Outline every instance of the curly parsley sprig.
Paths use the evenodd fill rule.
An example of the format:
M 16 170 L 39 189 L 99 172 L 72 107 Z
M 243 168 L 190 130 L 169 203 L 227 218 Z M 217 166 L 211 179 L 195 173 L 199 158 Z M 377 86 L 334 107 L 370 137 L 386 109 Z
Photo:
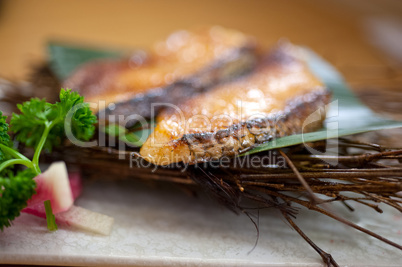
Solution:
M 88 104 L 84 103 L 84 98 L 77 93 L 70 90 L 61 89 L 60 96 L 60 101 L 52 104 L 38 98 L 34 98 L 17 106 L 21 113 L 12 115 L 10 130 L 15 133 L 16 140 L 28 146 L 35 148 L 33 159 L 29 159 L 13 148 L 10 136 L 8 135 L 9 127 L 5 118 L 0 110 L 0 229 L 9 226 L 11 221 L 15 219 L 35 192 L 36 183 L 32 178 L 41 173 L 39 166 L 39 158 L 43 149 L 51 151 L 53 147 L 60 145 L 65 137 L 65 123 L 66 118 L 71 119 L 70 127 L 72 132 L 77 139 L 84 141 L 88 141 L 93 135 L 95 131 L 96 116 L 92 114 Z M 15 165 L 23 165 L 27 167 L 27 170 L 14 173 L 11 168 Z M 52 228 L 49 223 L 47 228 Z

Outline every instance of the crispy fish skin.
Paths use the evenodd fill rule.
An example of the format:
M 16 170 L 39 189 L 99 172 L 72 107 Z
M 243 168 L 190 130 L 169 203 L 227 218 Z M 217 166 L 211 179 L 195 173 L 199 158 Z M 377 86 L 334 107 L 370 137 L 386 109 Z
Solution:
M 141 156 L 156 165 L 166 165 L 177 162 L 193 163 L 216 160 L 225 156 L 232 157 L 249 149 L 256 145 L 274 140 L 276 138 L 298 133 L 311 131 L 322 127 L 324 117 L 302 128 L 306 118 L 316 110 L 323 109 L 330 99 L 330 92 L 310 71 L 304 60 L 300 49 L 290 44 L 283 44 L 267 56 L 252 74 L 229 83 L 221 85 L 205 94 L 193 98 L 179 105 L 180 112 L 165 110 L 157 118 L 157 126 L 139 151 Z
M 110 115 L 122 115 L 127 116 L 135 114 L 147 118 L 152 116 L 152 103 L 168 103 L 177 104 L 192 96 L 207 91 L 211 86 L 251 70 L 256 64 L 258 56 L 258 49 L 254 39 L 239 32 L 215 26 L 194 32 L 184 31 L 178 31 L 169 36 L 166 41 L 157 43 L 149 54 L 142 52 L 135 53 L 131 58 L 119 61 L 105 60 L 86 64 L 65 81 L 64 87 L 77 90 L 90 102 L 105 101 L 105 109 L 99 108 L 95 112 L 102 111 L 107 120 Z M 160 112 L 161 106 L 154 106 L 154 113 Z M 116 105 L 107 106 L 112 103 Z

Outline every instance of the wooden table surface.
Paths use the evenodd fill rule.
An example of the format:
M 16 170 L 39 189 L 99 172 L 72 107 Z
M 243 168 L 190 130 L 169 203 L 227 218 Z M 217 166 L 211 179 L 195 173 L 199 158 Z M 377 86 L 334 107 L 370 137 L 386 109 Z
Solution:
M 0 77 L 16 80 L 24 79 L 34 64 L 43 61 L 46 57 L 45 44 L 50 40 L 62 40 L 105 47 L 126 48 L 146 48 L 156 41 L 164 38 L 170 33 L 179 29 L 189 29 L 202 25 L 219 25 L 239 30 L 257 37 L 263 46 L 270 47 L 283 37 L 297 44 L 309 46 L 337 67 L 355 89 L 380 87 L 399 92 L 399 85 L 402 81 L 402 49 L 400 45 L 402 38 L 402 1 L 396 0 L 289 0 L 283 1 L 263 0 L 224 0 L 216 1 L 178 0 L 166 1 L 162 0 L 144 1 L 119 0 L 115 1 L 101 0 L 71 1 L 65 0 L 0 0 Z
M 166 1 L 162 0 L 146 1 L 136 1 L 120 0 L 115 1 L 99 0 L 73 1 L 63 0 L 0 0 L 0 77 L 15 80 L 24 79 L 33 65 L 46 59 L 45 43 L 50 40 L 63 40 L 105 47 L 126 48 L 148 47 L 156 41 L 164 38 L 173 31 L 180 29 L 189 29 L 201 25 L 219 25 L 239 30 L 257 37 L 265 47 L 271 46 L 281 38 L 286 38 L 297 44 L 308 46 L 324 57 L 338 68 L 354 88 L 370 101 L 385 109 L 390 105 L 378 100 L 376 93 L 387 96 L 389 101 L 401 101 L 402 67 L 402 56 L 398 34 L 393 34 L 392 30 L 402 33 L 402 1 L 395 0 L 357 0 L 353 1 L 341 0 L 295 0 L 291 1 L 233 0 L 211 1 L 182 0 Z M 394 110 L 400 110 L 402 105 L 394 104 Z M 383 29 L 390 29 L 391 33 L 384 37 L 388 30 Z
M 15 80 L 21 80 L 26 78 L 33 66 L 46 59 L 46 43 L 50 40 L 62 40 L 75 43 L 126 49 L 147 48 L 156 41 L 163 39 L 170 33 L 179 29 L 190 29 L 202 25 L 219 25 L 239 30 L 257 37 L 261 44 L 268 48 L 282 38 L 286 38 L 296 44 L 309 46 L 339 69 L 354 90 L 377 112 L 383 112 L 397 119 L 402 119 L 402 13 L 402 0 L 282 0 L 222 0 L 218 1 L 176 0 L 167 1 L 161 0 L 146 1 L 138 0 L 88 0 L 82 1 L 54 0 L 0 0 L 0 78 Z
M 363 73 L 355 73 L 358 67 L 370 68 L 370 72 L 386 66 L 396 65 L 391 58 L 370 43 L 366 25 L 373 18 L 381 17 L 386 11 L 389 17 L 401 19 L 402 9 L 402 2 L 386 0 L 352 1 L 359 4 L 352 5 L 345 1 L 329 0 L 325 1 L 311 0 L 263 1 L 259 0 L 189 1 L 182 0 L 166 1 L 162 0 L 146 1 L 135 1 L 119 0 L 115 1 L 99 0 L 73 1 L 61 0 L 0 0 L 0 77 L 15 78 L 24 78 L 29 70 L 31 65 L 45 57 L 45 43 L 51 39 L 105 46 L 128 48 L 147 47 L 156 41 L 164 38 L 170 33 L 178 29 L 189 29 L 201 25 L 219 25 L 236 29 L 257 37 L 264 46 L 269 47 L 283 37 L 297 44 L 309 46 L 337 66 L 349 80 L 367 78 Z M 382 7 L 370 11 L 366 6 L 370 3 Z

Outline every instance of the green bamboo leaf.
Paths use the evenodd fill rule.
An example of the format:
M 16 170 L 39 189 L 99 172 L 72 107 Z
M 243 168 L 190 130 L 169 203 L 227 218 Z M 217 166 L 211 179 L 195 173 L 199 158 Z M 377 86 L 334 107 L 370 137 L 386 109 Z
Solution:
M 104 133 L 108 134 L 110 136 L 116 137 L 120 140 L 131 146 L 136 147 L 141 147 L 147 138 L 151 133 L 153 129 L 145 129 L 139 128 L 134 126 L 132 129 L 128 130 L 124 127 L 117 124 L 109 124 L 109 125 L 101 127 L 102 128 L 100 130 Z
M 271 142 L 262 144 L 241 155 L 247 155 L 278 148 L 281 148 L 304 143 L 322 140 L 371 131 L 402 127 L 402 122 L 383 118 L 373 112 L 356 97 L 346 84 L 343 78 L 334 67 L 312 51 L 304 47 L 304 49 L 308 57 L 308 64 L 313 73 L 323 81 L 331 90 L 333 94 L 327 117 L 324 123 L 324 128 L 314 132 L 288 136 L 276 139 Z M 333 128 L 337 125 L 337 129 Z
M 123 51 L 111 50 L 106 50 L 87 47 L 80 46 L 76 45 L 69 45 L 61 43 L 55 42 L 49 42 L 47 46 L 48 54 L 51 67 L 59 79 L 63 80 L 69 76 L 77 67 L 89 61 L 97 59 L 108 58 L 120 58 L 127 53 Z
M 402 122 L 383 118 L 373 112 L 356 97 L 348 87 L 343 78 L 332 65 L 310 50 L 304 47 L 304 49 L 308 57 L 308 63 L 311 69 L 333 92 L 332 103 L 329 107 L 329 111 L 323 129 L 314 132 L 283 137 L 260 145 L 241 155 L 253 154 L 258 152 L 310 142 L 322 140 L 360 133 L 384 129 L 402 127 Z M 116 51 L 84 48 L 77 46 L 73 46 L 56 43 L 50 43 L 48 47 L 50 59 L 52 63 L 52 68 L 62 79 L 66 77 L 76 68 L 80 65 L 90 60 L 101 58 L 113 58 L 120 57 L 126 53 Z M 120 137 L 126 142 L 139 147 L 143 144 L 137 140 L 139 135 L 150 134 L 150 129 L 145 132 L 129 133 Z M 333 125 L 337 125 L 337 129 L 334 129 Z M 114 132 L 109 129 L 108 133 Z

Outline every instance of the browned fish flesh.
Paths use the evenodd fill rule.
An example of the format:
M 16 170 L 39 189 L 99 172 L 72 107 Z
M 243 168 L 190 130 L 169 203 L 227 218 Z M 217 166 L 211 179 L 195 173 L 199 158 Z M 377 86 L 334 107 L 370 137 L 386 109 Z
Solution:
M 148 138 L 140 150 L 140 155 L 150 162 L 159 165 L 165 165 L 177 162 L 194 163 L 220 159 L 225 156 L 232 157 L 258 144 L 271 141 L 276 138 L 302 132 L 303 124 L 307 117 L 318 109 L 322 108 L 330 101 L 330 93 L 324 84 L 312 74 L 305 61 L 305 55 L 300 48 L 291 44 L 282 44 L 268 55 L 251 74 L 228 83 L 220 85 L 202 95 L 197 96 L 179 105 L 177 110 L 167 109 L 157 116 L 157 123 L 153 132 Z M 311 131 L 322 126 L 323 117 L 320 121 L 309 125 L 304 128 L 303 132 Z
M 187 31 L 179 31 L 172 34 L 164 41 L 155 44 L 149 54 L 143 52 L 135 53 L 132 57 L 122 60 L 103 60 L 89 63 L 80 68 L 64 82 L 64 87 L 78 90 L 85 98 L 89 102 L 105 101 L 105 113 L 106 119 L 111 115 L 127 115 L 137 114 L 148 119 L 152 116 L 151 104 L 159 102 L 177 104 L 190 97 L 208 90 L 211 86 L 251 70 L 256 64 L 258 56 L 258 49 L 254 39 L 239 32 L 215 26 L 193 32 Z M 161 107 L 155 106 L 155 112 L 159 111 Z

